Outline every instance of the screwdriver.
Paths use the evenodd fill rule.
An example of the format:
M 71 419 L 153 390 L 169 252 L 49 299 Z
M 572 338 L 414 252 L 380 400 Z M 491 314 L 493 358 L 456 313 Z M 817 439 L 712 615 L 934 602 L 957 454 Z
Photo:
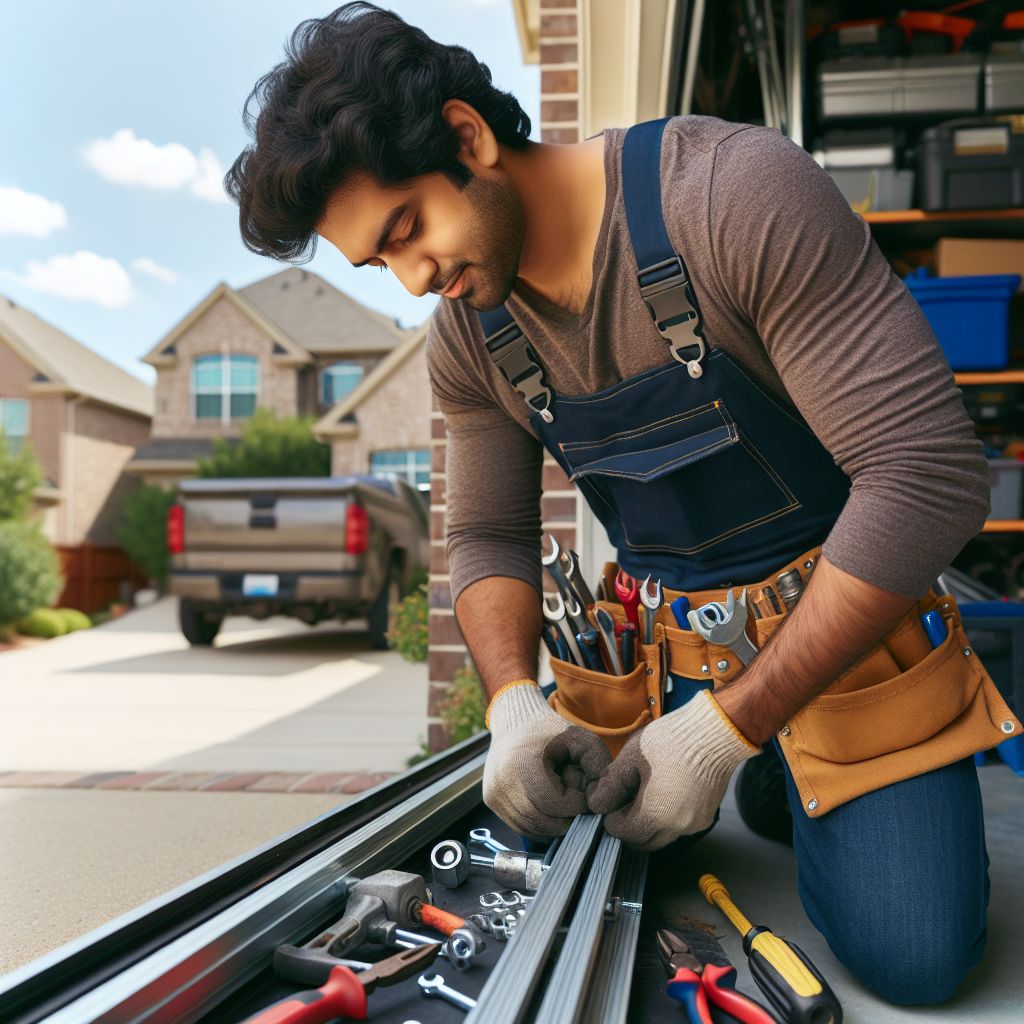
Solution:
M 247 1019 L 245 1024 L 320 1024 L 340 1018 L 364 1021 L 367 1014 L 367 996 L 375 987 L 393 985 L 418 973 L 435 961 L 442 944 L 434 943 L 405 950 L 373 965 L 359 975 L 344 965 L 333 967 L 326 983 L 319 988 L 289 995 Z
M 710 904 L 717 906 L 743 936 L 743 948 L 748 957 L 748 965 L 752 976 L 781 1020 L 787 1024 L 841 1024 L 843 1017 L 840 1003 L 815 965 L 796 945 L 774 934 L 763 926 L 754 926 L 733 903 L 723 883 L 715 875 L 705 874 L 699 880 L 700 890 Z

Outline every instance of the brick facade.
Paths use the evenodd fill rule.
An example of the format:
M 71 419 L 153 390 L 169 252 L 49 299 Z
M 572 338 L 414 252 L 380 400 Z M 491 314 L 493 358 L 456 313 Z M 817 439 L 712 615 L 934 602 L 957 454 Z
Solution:
M 431 415 L 432 470 L 431 475 L 431 563 L 429 615 L 430 637 L 428 720 L 428 742 L 432 750 L 442 749 L 448 743 L 438 712 L 447 695 L 454 671 L 469 657 L 453 613 L 445 549 L 444 518 L 446 513 L 445 454 L 447 444 L 442 414 L 435 407 Z M 571 0 L 540 0 L 541 142 L 574 143 L 581 140 L 581 14 L 578 3 Z M 576 547 L 576 490 L 552 458 L 545 452 L 541 514 L 543 532 L 554 534 L 562 546 Z

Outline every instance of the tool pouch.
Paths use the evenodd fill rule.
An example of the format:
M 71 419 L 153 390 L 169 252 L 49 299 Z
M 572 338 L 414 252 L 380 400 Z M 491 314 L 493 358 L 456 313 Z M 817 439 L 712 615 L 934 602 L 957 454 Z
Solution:
M 945 766 L 1021 733 L 1021 725 L 1009 709 L 966 637 L 954 597 L 930 594 L 921 600 L 884 640 L 799 711 L 783 728 L 778 737 L 807 815 L 816 818 L 850 800 L 883 787 Z M 940 647 L 932 648 L 919 617 L 934 609 L 942 615 L 948 634 Z M 757 621 L 759 646 L 779 626 L 784 615 Z
M 622 676 L 596 671 L 555 658 L 549 660 L 557 685 L 549 698 L 550 706 L 563 718 L 601 737 L 613 756 L 617 755 L 630 736 L 661 714 L 663 685 L 665 680 L 665 660 L 661 643 L 663 627 L 659 624 L 655 628 L 656 643 L 649 645 L 638 645 L 636 664 L 631 672 Z M 623 617 L 621 607 L 610 603 L 598 602 L 621 621 Z

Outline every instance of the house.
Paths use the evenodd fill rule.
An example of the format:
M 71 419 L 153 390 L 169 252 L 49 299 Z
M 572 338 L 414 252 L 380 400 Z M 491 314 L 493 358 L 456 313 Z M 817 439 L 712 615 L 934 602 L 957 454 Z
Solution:
M 111 545 L 121 495 L 129 483 L 123 470 L 138 445 L 148 436 L 153 412 L 153 388 L 11 300 L 0 295 L 0 419 L 7 445 L 16 450 L 28 444 L 36 454 L 46 478 L 36 497 L 46 536 L 67 555 L 84 545 Z
M 195 473 L 198 460 L 212 454 L 214 437 L 236 438 L 256 408 L 268 408 L 282 416 L 323 416 L 368 382 L 379 365 L 409 340 L 410 332 L 351 298 L 316 274 L 294 266 L 238 290 L 221 282 L 142 359 L 157 370 L 156 406 L 151 435 L 136 451 L 127 468 L 149 482 L 171 485 Z M 429 449 L 429 422 L 421 447 Z

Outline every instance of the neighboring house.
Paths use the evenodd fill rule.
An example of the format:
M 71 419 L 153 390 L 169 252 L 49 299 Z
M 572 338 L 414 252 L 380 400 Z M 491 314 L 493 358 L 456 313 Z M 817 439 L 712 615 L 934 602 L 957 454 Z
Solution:
M 34 451 L 47 479 L 36 495 L 46 535 L 68 555 L 83 545 L 111 545 L 121 495 L 130 482 L 124 476 L 125 465 L 149 433 L 153 409 L 153 389 L 11 300 L 0 296 L 0 422 L 3 426 L 7 445 L 16 450 L 28 444 Z
M 388 318 L 365 307 L 310 271 L 291 267 L 239 290 L 221 283 L 179 322 L 143 359 L 157 370 L 156 407 L 151 436 L 137 450 L 127 468 L 150 482 L 172 485 L 195 472 L 198 460 L 212 453 L 214 437 L 236 438 L 257 407 L 270 409 L 282 416 L 322 416 L 367 382 L 381 362 L 407 341 L 410 334 Z M 421 447 L 429 447 L 429 424 Z

